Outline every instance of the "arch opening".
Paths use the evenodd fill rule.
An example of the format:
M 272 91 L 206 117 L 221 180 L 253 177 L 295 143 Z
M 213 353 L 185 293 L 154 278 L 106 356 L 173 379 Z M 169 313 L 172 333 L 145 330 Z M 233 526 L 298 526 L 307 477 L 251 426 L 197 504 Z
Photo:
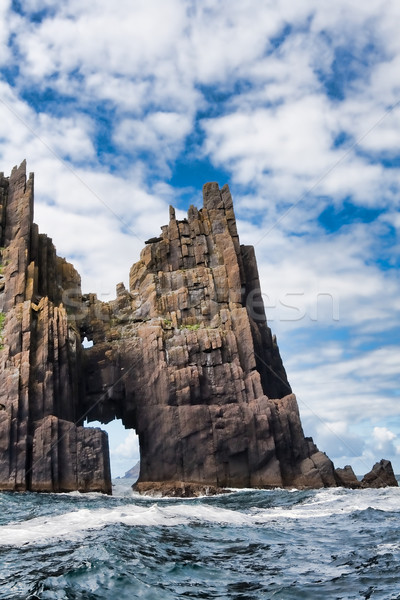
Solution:
M 126 479 L 131 485 L 139 478 L 140 454 L 139 438 L 134 429 L 129 429 L 124 426 L 121 419 L 115 419 L 106 424 L 97 421 L 85 421 L 84 427 L 98 427 L 107 432 L 108 436 L 111 473 L 112 480 L 119 479 Z
M 87 349 L 93 347 L 94 343 L 93 340 L 89 340 L 86 335 L 83 339 L 82 343 L 82 347 L 85 349 Z

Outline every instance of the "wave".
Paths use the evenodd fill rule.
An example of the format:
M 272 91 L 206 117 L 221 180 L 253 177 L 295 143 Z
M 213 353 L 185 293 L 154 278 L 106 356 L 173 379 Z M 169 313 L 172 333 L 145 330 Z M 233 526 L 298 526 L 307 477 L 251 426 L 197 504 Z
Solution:
M 65 537 L 72 537 L 76 539 L 84 536 L 87 530 L 99 529 L 112 524 L 123 524 L 129 526 L 175 526 L 197 521 L 213 523 L 239 525 L 252 524 L 252 519 L 241 513 L 229 510 L 217 509 L 205 506 L 191 505 L 159 506 L 155 504 L 149 507 L 127 506 L 110 509 L 83 509 L 66 513 L 52 518 L 46 517 L 38 517 L 25 522 L 13 523 L 0 527 L 0 545 L 20 546 L 27 544 L 40 544 L 52 538 Z
M 85 498 L 90 505 L 92 501 L 95 507 L 81 508 L 70 511 L 71 505 L 65 507 L 66 511 L 61 514 L 41 516 L 18 522 L 13 522 L 0 526 L 0 546 L 20 546 L 28 544 L 42 544 L 54 538 L 80 539 L 86 536 L 88 531 L 101 529 L 109 525 L 121 524 L 132 527 L 150 527 L 188 525 L 195 523 L 252 527 L 278 521 L 283 523 L 296 520 L 325 519 L 339 515 L 348 515 L 368 510 L 400 513 L 400 489 L 366 490 L 346 490 L 337 488 L 296 494 L 285 491 L 241 490 L 223 498 L 216 497 L 194 502 L 179 500 L 164 502 L 149 500 L 138 502 L 132 496 L 129 502 L 120 498 L 124 505 L 96 507 L 98 498 Z
M 370 509 L 377 511 L 388 512 L 400 512 L 400 488 L 390 488 L 379 490 L 349 490 L 342 488 L 330 488 L 318 492 L 310 499 L 306 499 L 303 503 L 294 505 L 290 507 L 282 507 L 278 506 L 271 508 L 266 512 L 261 509 L 255 509 L 253 512 L 257 514 L 257 518 L 268 520 L 279 518 L 284 519 L 306 519 L 325 518 L 337 515 L 351 514 L 364 511 Z

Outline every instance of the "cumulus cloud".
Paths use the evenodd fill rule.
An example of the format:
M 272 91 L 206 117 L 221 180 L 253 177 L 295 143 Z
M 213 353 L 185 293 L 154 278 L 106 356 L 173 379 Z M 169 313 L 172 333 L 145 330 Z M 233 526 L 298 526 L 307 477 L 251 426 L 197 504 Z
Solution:
M 267 312 L 271 325 L 279 335 L 289 335 L 299 328 L 330 326 L 337 330 L 342 327 L 351 327 L 360 336 L 368 332 L 390 332 L 400 321 L 400 309 L 397 274 L 393 269 L 381 270 L 375 261 L 381 236 L 389 231 L 385 226 L 383 230 L 380 221 L 354 225 L 329 235 L 313 220 L 307 227 L 307 220 L 302 225 L 301 235 L 292 235 L 300 231 L 296 221 L 305 209 L 301 207 L 298 212 L 288 216 L 282 224 L 271 219 L 272 227 L 267 224 L 262 228 L 239 220 L 239 226 L 242 242 L 254 244 L 259 264 L 261 287 L 267 307 Z
M 169 163 L 179 155 L 179 151 L 183 148 L 185 139 L 192 129 L 192 123 L 190 117 L 174 112 L 159 112 L 152 113 L 142 120 L 136 119 L 123 119 L 116 128 L 113 138 L 118 148 L 132 152 L 139 151 L 148 151 L 156 158 L 157 166 L 166 168 Z
M 9 11 L 11 3 L 10 0 L 6 0 L 1 3 L 0 8 L 0 65 L 5 64 L 9 59 L 10 55 L 8 47 L 9 29 L 7 25 L 8 20 L 9 16 Z
M 374 427 L 373 432 L 373 443 L 377 450 L 381 452 L 385 455 L 392 455 L 396 453 L 396 448 L 394 442 L 396 439 L 396 434 L 391 431 L 385 427 Z
M 57 117 L 43 112 L 37 113 L 29 104 L 19 97 L 15 89 L 10 85 L 0 81 L 0 115 L 4 125 L 0 142 L 0 147 L 2 159 L 6 164 L 21 160 L 21 153 L 27 152 L 32 161 L 52 158 L 56 163 L 66 160 L 78 163 L 89 161 L 94 157 L 94 149 L 91 137 L 92 129 L 91 119 L 82 114 L 74 114 L 68 117 Z
M 391 393 L 396 387 L 396 375 L 399 365 L 398 360 L 392 355 L 396 347 L 375 350 L 351 356 L 343 342 L 340 354 L 333 361 L 320 349 L 313 355 L 312 351 L 305 358 L 297 357 L 297 369 L 294 357 L 289 360 L 287 364 L 293 367 L 290 371 L 292 383 L 298 391 L 303 413 L 309 415 L 313 412 L 332 422 L 345 421 L 351 423 L 359 423 L 365 419 L 384 418 L 394 418 L 398 412 L 398 402 L 396 397 L 390 397 Z M 316 354 L 320 355 L 319 359 Z
M 245 185 L 255 181 L 261 184 L 267 179 L 271 181 L 271 171 L 278 176 L 289 168 L 292 176 L 307 181 L 317 173 L 327 170 L 336 158 L 329 151 L 332 136 L 327 126 L 324 107 L 326 101 L 324 97 L 311 96 L 270 109 L 257 108 L 249 112 L 241 112 L 202 122 L 207 135 L 206 144 L 206 152 L 210 154 L 216 162 L 230 165 L 234 174 L 234 180 Z M 280 189 L 282 194 L 288 193 L 289 189 L 285 187 Z
M 334 165 L 343 153 L 333 146 L 334 139 L 344 131 L 355 142 L 377 123 L 388 106 L 377 89 L 370 91 L 370 81 L 382 77 L 377 71 L 390 63 L 388 52 L 395 36 L 388 17 L 388 3 L 375 2 L 366 11 L 338 2 L 328 11 L 312 0 L 297 8 L 282 0 L 278 6 L 254 0 L 244 5 L 236 1 L 229 3 L 201 3 L 175 0 L 166 4 L 159 1 L 110 4 L 100 0 L 79 5 L 71 0 L 57 7 L 50 2 L 40 8 L 53 8 L 40 22 L 31 22 L 21 16 L 13 21 L 14 45 L 21 56 L 19 86 L 22 90 L 31 81 L 38 88 L 55 90 L 87 109 L 91 103 L 110 101 L 119 118 L 110 121 L 112 138 L 120 148 L 149 149 L 161 156 L 168 154 L 177 138 L 181 143 L 190 132 L 194 116 L 199 109 L 204 113 L 217 99 L 219 115 L 201 122 L 205 135 L 204 152 L 214 161 L 232 172 L 233 182 L 269 187 L 275 199 L 297 195 L 311 186 Z M 382 182 L 383 171 L 351 152 L 344 171 L 328 178 L 320 191 L 339 197 L 358 190 L 361 197 L 375 195 L 378 180 L 390 189 L 394 181 Z M 328 79 L 338 59 L 336 51 L 350 46 L 350 60 L 357 61 L 357 75 L 345 91 L 344 102 L 328 97 L 322 76 Z M 382 127 L 371 132 L 361 143 L 366 149 L 387 152 L 395 147 L 393 128 L 399 127 L 393 114 Z M 363 61 L 365 47 L 378 41 L 380 49 Z M 38 5 L 33 1 L 24 8 L 26 12 L 38 10 Z M 211 86 L 219 86 L 222 96 L 215 96 Z M 395 5 L 389 2 L 389 11 L 396 11 Z
M 123 459 L 138 460 L 139 456 L 139 445 L 137 436 L 133 430 L 129 430 L 124 440 L 117 447 L 112 450 L 112 455 L 116 458 Z

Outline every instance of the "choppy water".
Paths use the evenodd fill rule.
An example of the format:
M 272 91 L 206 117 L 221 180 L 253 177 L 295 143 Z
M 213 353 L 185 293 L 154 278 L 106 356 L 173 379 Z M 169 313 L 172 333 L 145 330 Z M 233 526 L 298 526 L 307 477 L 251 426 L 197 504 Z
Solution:
M 174 499 L 145 499 L 132 494 L 126 484 L 118 483 L 113 496 L 69 494 L 0 494 L 0 599 L 60 599 L 111 600 L 234 599 L 238 600 L 283 599 L 369 599 L 400 600 L 400 489 L 368 490 L 356 491 L 337 489 L 314 491 L 242 491 L 219 497 L 186 500 Z

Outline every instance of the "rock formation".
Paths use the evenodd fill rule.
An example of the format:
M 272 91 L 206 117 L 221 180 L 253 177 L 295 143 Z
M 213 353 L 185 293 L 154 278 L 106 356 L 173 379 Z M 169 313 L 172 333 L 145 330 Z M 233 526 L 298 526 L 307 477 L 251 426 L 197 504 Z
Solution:
M 347 465 L 343 468 L 336 468 L 336 475 L 338 482 L 341 486 L 353 489 L 361 488 L 361 482 L 357 478 L 351 466 Z
M 363 478 L 361 482 L 361 487 L 368 488 L 379 488 L 391 486 L 398 486 L 398 484 L 391 465 L 390 461 L 382 459 L 374 465 L 371 471 L 366 474 Z
M 357 479 L 352 468 L 348 465 L 341 469 L 336 469 L 337 482 L 344 487 L 355 489 L 364 488 L 379 488 L 391 486 L 398 486 L 398 484 L 390 461 L 382 459 L 382 460 L 374 465 L 371 471 L 366 474 L 361 481 Z
M 38 228 L 33 222 L 33 174 L 26 181 L 25 163 L 14 169 L 9 179 L 0 174 L 0 239 L 1 253 L 0 310 L 3 314 L 0 359 L 0 490 L 69 491 L 75 490 L 111 492 L 107 434 L 99 429 L 83 428 L 80 405 L 83 393 L 81 336 L 74 320 L 69 319 L 62 297 L 65 290 L 80 288 L 80 278 L 73 266 L 57 256 L 51 239 L 38 233 Z
M 162 234 L 147 241 L 138 262 L 131 267 L 129 291 L 118 283 L 116 300 L 104 304 L 93 294 L 82 296 L 79 275 L 64 259 L 58 258 L 51 240 L 38 232 L 32 221 L 33 199 L 33 177 L 26 181 L 24 162 L 9 178 L 0 177 L 0 212 L 3 278 L 0 282 L 0 307 L 5 315 L 1 357 L 0 410 L 0 489 L 55 491 L 73 489 L 111 491 L 106 435 L 99 429 L 82 428 L 84 417 L 105 423 L 120 417 L 126 427 L 135 429 L 140 438 L 140 477 L 135 489 L 185 495 L 229 487 L 321 487 L 346 485 L 346 478 L 336 472 L 331 461 L 303 434 L 296 399 L 291 390 L 275 338 L 267 325 L 253 247 L 239 244 L 231 196 L 228 187 L 210 183 L 204 186 L 204 207 L 199 210 L 191 205 L 187 219 L 178 220 L 171 206 L 169 224 L 161 228 Z M 86 337 L 94 342 L 91 348 L 83 349 L 81 341 Z

